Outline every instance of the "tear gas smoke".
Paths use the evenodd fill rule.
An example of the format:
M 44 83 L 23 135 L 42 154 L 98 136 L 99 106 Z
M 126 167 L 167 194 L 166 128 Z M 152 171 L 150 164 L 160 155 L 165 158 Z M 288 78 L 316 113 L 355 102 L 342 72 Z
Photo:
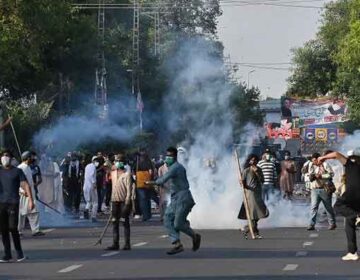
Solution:
M 121 142 L 128 141 L 136 134 L 136 127 L 131 127 L 131 122 L 129 119 L 128 109 L 122 108 L 125 107 L 118 102 L 116 103 L 112 103 L 113 107 L 109 110 L 111 115 L 105 119 L 100 119 L 98 116 L 98 108 L 89 108 L 86 113 L 82 114 L 69 116 L 58 119 L 54 124 L 47 128 L 42 129 L 34 136 L 33 141 L 35 147 L 43 152 L 44 149 L 52 155 L 63 155 L 67 152 L 75 150 L 79 147 L 91 143 L 100 143 L 105 140 L 110 139 L 121 141 Z
M 188 138 L 185 142 L 190 143 L 185 163 L 190 185 L 196 204 L 190 215 L 191 224 L 196 228 L 211 229 L 237 229 L 241 223 L 237 218 L 242 201 L 242 191 L 239 185 L 235 163 L 232 152 L 233 135 L 232 122 L 232 117 L 229 107 L 229 99 L 232 89 L 224 76 L 222 59 L 217 54 L 216 45 L 208 41 L 200 39 L 196 39 L 185 43 L 167 64 L 167 73 L 172 74 L 172 86 L 169 94 L 164 103 L 168 113 L 168 129 L 173 131 L 179 128 L 186 128 Z M 278 197 L 273 196 L 269 202 L 270 217 L 266 223 L 267 226 L 303 226 L 307 224 L 307 214 L 310 209 L 306 206 L 293 206 L 290 202 L 283 201 Z M 251 147 L 263 130 L 249 124 L 244 130 L 240 141 L 240 155 L 243 162 L 251 151 Z

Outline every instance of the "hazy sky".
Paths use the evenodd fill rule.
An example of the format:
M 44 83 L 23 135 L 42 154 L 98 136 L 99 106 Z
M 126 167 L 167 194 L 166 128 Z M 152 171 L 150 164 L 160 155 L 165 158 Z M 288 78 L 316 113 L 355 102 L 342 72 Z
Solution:
M 225 55 L 229 54 L 232 62 L 249 63 L 285 63 L 291 61 L 291 48 L 301 46 L 307 41 L 315 37 L 321 16 L 321 10 L 315 9 L 296 8 L 267 6 L 223 6 L 223 15 L 219 21 L 219 36 L 225 47 Z M 287 84 L 286 79 L 289 75 L 288 71 L 267 70 L 244 67 L 239 67 L 238 76 L 247 83 L 249 71 L 257 70 L 250 74 L 250 85 L 258 86 L 264 96 L 279 97 L 285 92 Z M 330 2 L 325 0 L 311 3 L 299 3 L 303 5 L 321 6 L 326 2 Z M 288 68 L 290 65 L 277 65 L 275 67 Z

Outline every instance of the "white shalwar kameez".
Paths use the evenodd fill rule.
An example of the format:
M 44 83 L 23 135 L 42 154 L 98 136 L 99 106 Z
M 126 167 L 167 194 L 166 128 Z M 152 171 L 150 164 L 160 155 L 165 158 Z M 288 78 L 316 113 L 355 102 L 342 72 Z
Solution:
M 84 196 L 86 203 L 85 209 L 88 211 L 91 211 L 91 217 L 96 219 L 98 203 L 98 198 L 96 184 L 96 167 L 94 163 L 90 163 L 85 167 L 84 178 L 84 183 L 83 190 Z
M 26 197 L 24 192 L 22 188 L 20 188 L 19 216 L 18 231 L 21 232 L 24 230 L 26 217 L 28 218 L 31 229 L 33 234 L 34 234 L 40 231 L 39 217 L 39 213 L 36 200 L 34 199 L 34 203 L 35 207 L 31 211 L 29 208 L 29 197 Z M 23 171 L 26 177 L 28 183 L 30 187 L 33 197 L 35 197 L 35 192 L 34 185 L 31 168 L 25 163 L 21 163 L 18 167 Z

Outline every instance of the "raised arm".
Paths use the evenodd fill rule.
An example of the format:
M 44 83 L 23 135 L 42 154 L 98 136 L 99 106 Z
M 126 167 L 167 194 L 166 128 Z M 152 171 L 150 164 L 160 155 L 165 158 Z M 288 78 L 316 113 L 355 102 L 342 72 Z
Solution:
M 321 157 L 319 157 L 319 161 L 324 161 L 334 159 L 340 161 L 342 165 L 345 165 L 348 159 L 347 157 L 342 154 L 338 152 L 333 152 Z

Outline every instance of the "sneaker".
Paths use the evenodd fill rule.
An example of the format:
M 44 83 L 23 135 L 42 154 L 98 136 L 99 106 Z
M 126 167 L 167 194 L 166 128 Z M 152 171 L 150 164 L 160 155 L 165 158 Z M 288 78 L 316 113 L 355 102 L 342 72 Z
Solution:
M 113 245 L 106 248 L 105 250 L 108 251 L 115 251 L 119 250 L 119 245 L 113 244 Z
M 349 253 L 344 256 L 342 258 L 343 261 L 356 261 L 360 258 L 359 257 L 357 253 L 351 254 L 353 253 Z
M 13 259 L 10 257 L 5 256 L 0 259 L 0 263 L 8 263 Z
M 332 224 L 334 225 L 330 225 L 328 228 L 328 230 L 335 230 L 337 228 L 336 224 Z
M 193 245 L 192 249 L 193 251 L 197 251 L 200 247 L 201 241 L 201 235 L 199 234 L 195 234 L 194 238 L 193 239 Z
M 263 238 L 260 234 L 256 234 L 255 237 L 255 239 L 263 239 Z
M 360 227 L 360 219 L 359 215 L 356 219 L 355 225 L 358 227 Z
M 307 227 L 307 231 L 314 231 L 315 230 L 315 226 L 313 225 L 311 225 Z
M 46 234 L 44 232 L 40 231 L 37 232 L 32 234 L 32 236 L 36 237 L 40 236 L 44 236 Z
M 141 216 L 140 215 L 136 215 L 135 214 L 134 219 L 137 220 L 141 219 Z
M 166 253 L 169 255 L 174 255 L 180 253 L 184 251 L 183 245 L 180 243 L 179 243 L 176 245 Z
M 22 262 L 26 260 L 27 258 L 27 257 L 23 255 L 23 256 L 17 258 L 16 262 Z

